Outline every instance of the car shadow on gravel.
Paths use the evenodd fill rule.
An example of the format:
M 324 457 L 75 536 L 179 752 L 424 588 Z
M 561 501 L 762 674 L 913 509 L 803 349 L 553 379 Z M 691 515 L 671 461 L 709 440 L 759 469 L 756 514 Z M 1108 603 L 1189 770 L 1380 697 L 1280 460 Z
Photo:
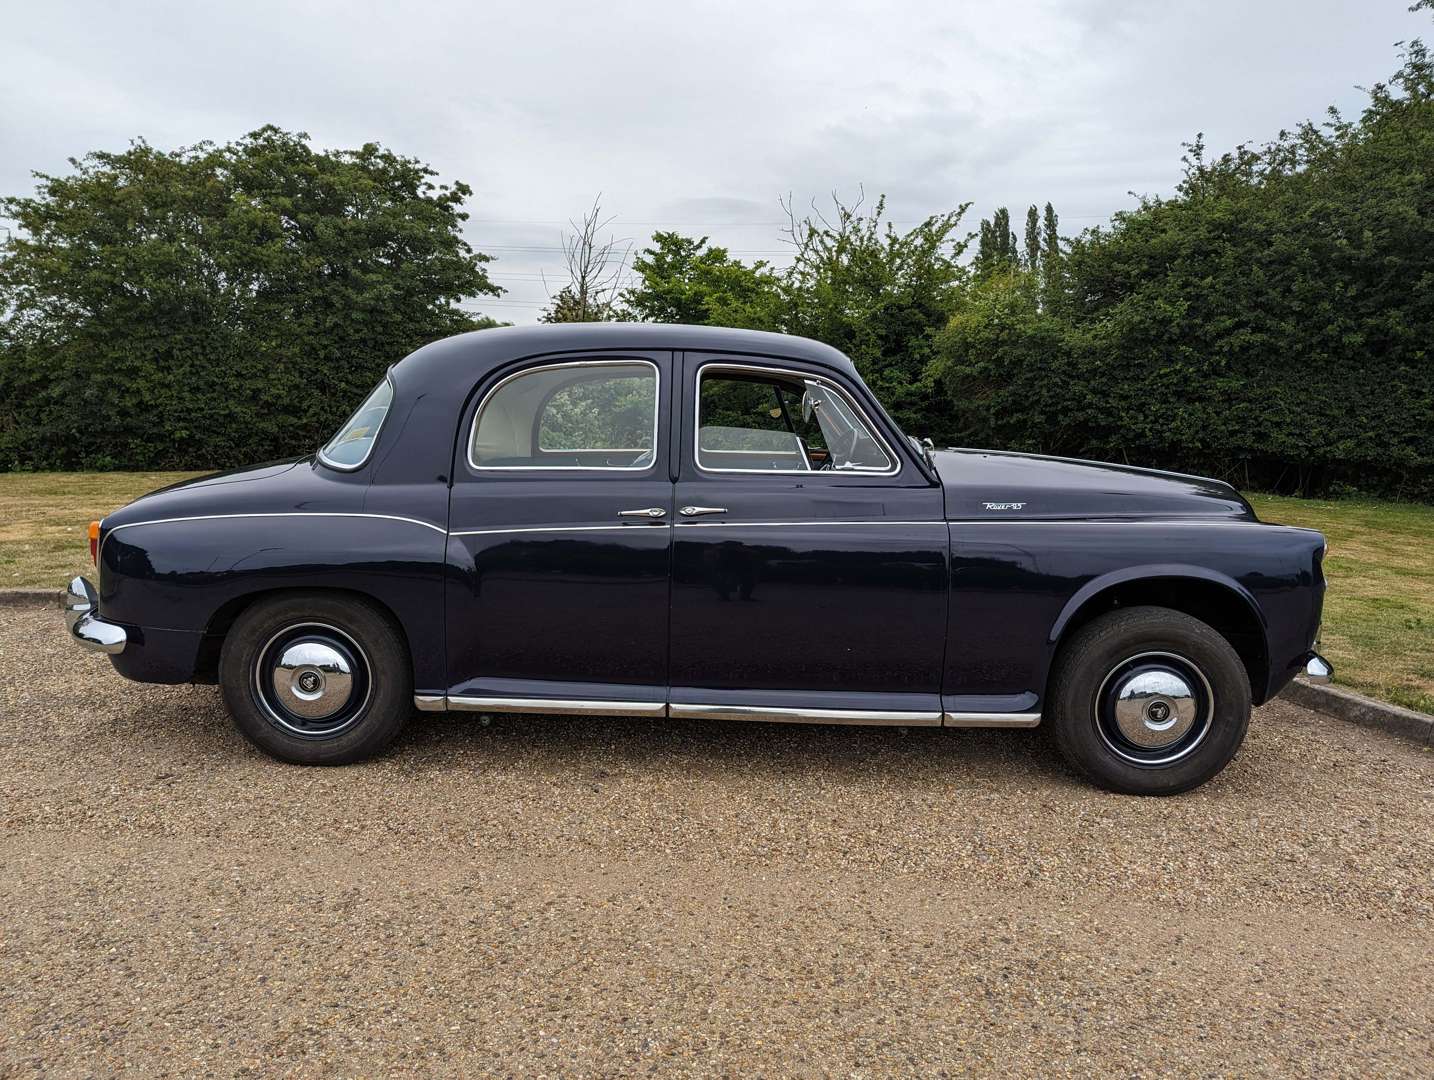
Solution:
M 791 777 L 814 773 L 849 777 L 889 775 L 908 779 L 917 774 L 949 775 L 953 770 L 987 776 L 1017 776 L 1045 782 L 1075 781 L 1043 732 L 1032 730 L 990 730 L 767 723 L 708 720 L 663 720 L 524 715 L 493 715 L 487 723 L 474 714 L 440 717 L 429 714 L 413 718 L 391 753 L 402 755 L 410 767 L 427 768 L 470 757 L 483 760 L 490 771 L 508 762 L 551 773 L 582 772 L 597 763 L 624 771 L 676 767 L 694 775 L 751 774 Z
M 1077 783 L 1042 731 L 845 726 L 717 721 L 495 714 L 488 718 L 472 713 L 413 713 L 396 743 L 372 764 L 414 772 L 473 769 L 535 771 L 554 776 L 587 776 L 596 768 L 610 773 L 662 769 L 709 777 L 740 774 L 790 778 L 821 774 L 848 778 L 911 778 L 929 773 L 934 780 L 955 773 L 1047 783 Z M 161 757 L 206 762 L 211 769 L 227 761 L 250 764 L 261 754 L 238 735 L 216 690 L 206 687 L 174 687 L 123 703 L 92 733 L 101 739 L 132 747 L 147 746 Z

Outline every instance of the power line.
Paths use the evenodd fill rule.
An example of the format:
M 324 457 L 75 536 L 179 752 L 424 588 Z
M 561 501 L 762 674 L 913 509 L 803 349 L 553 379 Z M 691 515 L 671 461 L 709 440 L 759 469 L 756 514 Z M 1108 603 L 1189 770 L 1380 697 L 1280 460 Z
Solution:
M 761 221 L 729 222 L 614 220 L 608 224 L 615 226 L 673 227 L 696 228 L 777 227 L 787 227 L 790 221 Z M 494 218 L 469 218 L 472 224 L 519 225 L 572 225 L 571 219 L 516 219 Z M 1103 220 L 1110 215 L 1090 214 L 1059 214 L 1062 220 Z M 912 225 L 924 223 L 928 218 L 913 219 L 882 219 L 894 225 Z
M 481 252 L 503 251 L 517 253 L 547 253 L 560 254 L 567 250 L 559 245 L 491 245 L 478 241 L 473 245 Z M 767 255 L 790 254 L 791 248 L 775 249 L 745 249 L 727 248 L 729 254 Z

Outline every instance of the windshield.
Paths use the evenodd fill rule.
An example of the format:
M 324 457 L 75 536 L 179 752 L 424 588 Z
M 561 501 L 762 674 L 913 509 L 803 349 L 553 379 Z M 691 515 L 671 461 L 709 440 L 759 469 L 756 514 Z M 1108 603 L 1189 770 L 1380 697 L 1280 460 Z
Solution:
M 320 459 L 329 466 L 348 471 L 362 466 L 368 457 L 391 404 L 393 393 L 392 385 L 386 376 L 332 439 L 319 452 Z

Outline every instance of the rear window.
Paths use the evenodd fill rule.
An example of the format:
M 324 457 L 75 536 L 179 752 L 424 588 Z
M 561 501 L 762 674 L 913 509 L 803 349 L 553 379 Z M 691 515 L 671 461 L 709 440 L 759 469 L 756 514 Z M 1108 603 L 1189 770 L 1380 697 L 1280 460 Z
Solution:
M 506 378 L 487 395 L 474 421 L 468 458 L 475 469 L 539 469 L 630 470 L 651 468 L 655 459 L 659 370 L 649 361 L 592 360 L 545 365 Z
M 392 402 L 393 388 L 386 376 L 332 439 L 320 451 L 320 459 L 332 467 L 343 470 L 351 470 L 362 466 L 367 459 Z

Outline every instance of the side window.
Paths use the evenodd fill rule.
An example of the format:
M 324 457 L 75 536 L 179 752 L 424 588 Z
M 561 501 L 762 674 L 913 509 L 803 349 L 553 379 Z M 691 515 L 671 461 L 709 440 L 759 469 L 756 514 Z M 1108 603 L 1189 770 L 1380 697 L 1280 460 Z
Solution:
M 383 380 L 325 446 L 319 452 L 320 460 L 331 467 L 343 471 L 350 471 L 361 467 L 367 460 L 392 402 L 393 387 L 387 376 Z
M 659 375 L 656 366 L 646 361 L 595 361 L 546 365 L 504 379 L 484 399 L 475 418 L 469 446 L 469 464 L 476 469 L 646 469 L 655 461 Z
M 887 473 L 896 471 L 895 460 L 847 396 L 832 384 L 796 373 L 707 365 L 698 372 L 696 463 L 707 471 L 774 472 L 846 471 Z

